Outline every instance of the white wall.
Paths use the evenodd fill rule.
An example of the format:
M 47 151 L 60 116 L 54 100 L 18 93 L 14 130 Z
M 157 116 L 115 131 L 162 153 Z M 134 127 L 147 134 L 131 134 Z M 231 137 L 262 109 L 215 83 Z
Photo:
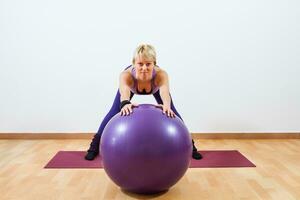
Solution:
M 0 132 L 92 132 L 97 131 L 99 124 L 110 107 L 117 90 L 119 72 L 130 63 L 133 51 L 140 42 L 152 43 L 156 48 L 158 55 L 158 64 L 167 71 L 170 77 L 171 91 L 176 106 L 191 132 L 300 132 L 300 2 L 295 0 L 283 0 L 223 1 L 219 0 L 211 1 L 165 1 L 153 0 L 148 2 L 135 0 L 123 1 L 97 1 L 59 0 L 49 1 L 27 0 L 0 0 Z M 136 103 L 154 103 L 152 96 L 133 98 Z

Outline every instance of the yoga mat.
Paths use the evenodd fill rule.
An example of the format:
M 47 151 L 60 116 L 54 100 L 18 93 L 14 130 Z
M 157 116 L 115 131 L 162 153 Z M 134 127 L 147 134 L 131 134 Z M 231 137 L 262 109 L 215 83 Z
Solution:
M 237 167 L 257 167 L 237 150 L 211 150 L 209 151 L 198 151 L 202 154 L 203 158 L 200 160 L 191 159 L 191 162 L 189 168 L 214 168 Z M 103 168 L 101 162 L 101 157 L 97 156 L 94 161 L 88 161 L 84 159 L 86 152 L 84 151 L 59 151 L 47 164 L 44 168 L 53 168 L 57 169 L 62 168 Z

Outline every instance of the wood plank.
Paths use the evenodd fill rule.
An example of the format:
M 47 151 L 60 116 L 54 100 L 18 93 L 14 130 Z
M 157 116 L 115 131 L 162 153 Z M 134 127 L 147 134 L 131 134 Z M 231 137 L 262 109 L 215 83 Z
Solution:
M 86 150 L 90 143 L 90 139 L 78 140 L 65 139 L 53 140 L 24 140 L 21 139 L 17 140 L 0 140 L 0 199 L 20 199 L 24 200 L 39 199 L 70 199 L 74 200 L 79 199 L 110 199 L 114 200 L 135 199 L 157 199 L 161 200 L 168 199 L 176 200 L 183 199 L 208 199 L 280 199 L 300 199 L 300 139 L 274 139 L 270 140 L 258 139 L 259 140 L 249 139 L 240 140 L 234 139 L 207 139 L 195 140 L 196 146 L 202 150 L 225 149 L 234 149 L 238 150 L 249 159 L 256 164 L 257 168 L 195 168 L 189 169 L 182 179 L 166 193 L 145 196 L 125 192 L 119 189 L 108 177 L 103 169 L 45 169 L 43 168 L 50 159 L 60 150 Z

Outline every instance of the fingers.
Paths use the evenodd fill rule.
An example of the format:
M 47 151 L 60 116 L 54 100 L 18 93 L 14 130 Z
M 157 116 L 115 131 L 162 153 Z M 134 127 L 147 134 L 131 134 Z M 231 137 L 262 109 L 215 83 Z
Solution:
M 125 116 L 130 115 L 131 112 L 132 114 L 133 110 L 132 109 L 133 105 L 132 104 L 129 104 L 125 105 L 121 110 L 121 114 L 120 112 L 121 116 Z M 137 105 L 136 103 L 135 105 Z
M 163 107 L 163 114 L 164 114 L 168 113 L 166 108 Z
M 175 118 L 175 113 L 170 109 L 166 111 L 168 117 Z
M 162 104 L 158 104 L 154 107 L 161 108 L 163 110 L 163 114 L 165 114 L 169 117 L 174 118 L 176 117 L 175 113 L 171 110 L 171 108 L 166 107 Z
M 127 116 L 128 115 L 131 113 L 132 113 L 132 111 L 131 107 L 127 106 L 123 106 L 125 107 L 121 110 L 121 115 Z
M 123 107 L 121 111 L 121 116 L 126 116 L 128 112 L 128 109 L 124 107 Z
M 166 114 L 168 117 L 175 118 L 176 115 L 175 114 L 170 108 L 163 108 L 163 114 Z
M 135 107 L 137 107 L 140 105 L 132 103 L 134 104 L 128 104 L 123 107 L 120 112 L 121 117 L 122 116 L 126 116 L 130 115 L 133 111 L 134 106 Z M 163 114 L 166 114 L 167 116 L 168 117 L 175 118 L 176 116 L 174 112 L 169 108 L 165 107 L 161 104 L 157 104 L 159 105 L 156 105 L 156 107 L 161 108 L 163 110 Z

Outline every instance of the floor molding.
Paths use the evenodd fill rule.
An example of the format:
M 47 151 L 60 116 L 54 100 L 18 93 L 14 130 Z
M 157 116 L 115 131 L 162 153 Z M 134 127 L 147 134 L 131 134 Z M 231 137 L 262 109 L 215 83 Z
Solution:
M 193 139 L 300 139 L 300 132 L 294 133 L 191 133 Z M 0 139 L 35 139 L 92 139 L 94 134 L 95 133 L 0 133 Z
M 300 132 L 296 132 L 298 133 L 192 133 L 192 137 L 195 139 L 300 139 Z

